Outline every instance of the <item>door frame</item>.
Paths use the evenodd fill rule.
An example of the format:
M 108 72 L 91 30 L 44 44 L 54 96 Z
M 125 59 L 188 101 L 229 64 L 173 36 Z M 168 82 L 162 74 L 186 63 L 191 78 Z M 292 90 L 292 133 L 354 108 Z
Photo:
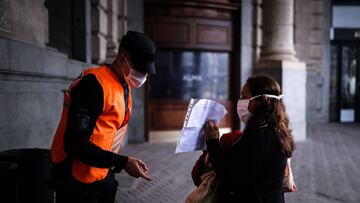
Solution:
M 356 56 L 357 60 L 356 67 L 356 77 L 355 98 L 355 107 L 354 105 L 355 115 L 354 122 L 359 123 L 360 123 L 360 42 L 358 41 L 344 41 L 340 40 L 342 41 L 335 41 L 331 42 L 331 46 L 335 46 L 336 48 L 337 59 L 336 70 L 337 77 L 336 80 L 336 121 L 340 123 L 341 117 L 340 119 L 341 105 L 341 91 L 342 75 L 342 71 L 343 55 L 342 48 L 345 46 L 349 46 L 356 47 L 357 49 Z

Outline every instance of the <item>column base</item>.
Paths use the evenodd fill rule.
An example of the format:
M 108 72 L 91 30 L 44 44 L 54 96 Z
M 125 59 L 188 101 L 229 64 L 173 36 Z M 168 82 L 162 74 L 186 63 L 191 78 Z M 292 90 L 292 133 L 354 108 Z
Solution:
M 261 54 L 261 60 L 266 61 L 280 61 L 284 60 L 289 61 L 293 61 L 297 62 L 299 61 L 297 57 L 296 59 L 295 52 L 293 53 L 285 53 L 269 54 L 264 54 L 266 53 Z
M 285 105 L 286 111 L 288 115 L 290 124 L 289 123 L 295 141 L 304 141 L 306 138 L 306 64 L 302 62 L 296 61 L 285 61 L 283 60 L 275 61 L 260 60 L 255 66 L 254 70 L 254 74 L 264 74 L 268 75 L 272 77 L 278 82 L 282 89 L 282 93 L 284 96 L 283 100 Z

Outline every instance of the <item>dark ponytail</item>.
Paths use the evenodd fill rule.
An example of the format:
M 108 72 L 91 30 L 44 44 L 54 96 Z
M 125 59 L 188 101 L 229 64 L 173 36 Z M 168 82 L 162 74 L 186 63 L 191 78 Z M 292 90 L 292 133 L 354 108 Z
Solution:
M 263 99 L 266 97 L 260 97 L 256 99 L 260 104 L 254 113 L 254 117 L 258 123 L 265 123 L 269 124 L 274 127 L 276 134 L 279 138 L 283 152 L 285 153 L 287 157 L 291 157 L 292 153 L 295 149 L 295 144 L 293 140 L 291 131 L 289 128 L 289 120 L 287 115 L 285 109 L 282 99 L 269 98 Z M 257 75 L 249 78 L 247 82 L 250 92 L 253 96 L 258 95 L 268 94 L 280 96 L 281 94 L 281 90 L 279 84 L 275 80 L 268 76 L 262 75 Z M 252 122 L 247 124 L 252 124 Z

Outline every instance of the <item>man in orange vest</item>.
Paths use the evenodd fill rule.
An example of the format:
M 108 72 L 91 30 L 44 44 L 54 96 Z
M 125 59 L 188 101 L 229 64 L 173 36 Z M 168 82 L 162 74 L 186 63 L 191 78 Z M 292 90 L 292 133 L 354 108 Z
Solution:
M 156 55 L 156 49 L 154 43 L 146 36 L 140 32 L 128 31 L 121 41 L 117 57 L 112 64 L 87 69 L 75 80 L 71 84 L 65 93 L 63 111 L 51 148 L 51 156 L 54 166 L 52 173 L 57 183 L 56 192 L 57 202 L 114 202 L 118 183 L 113 175 L 124 169 L 131 177 L 141 177 L 150 181 L 149 169 L 145 163 L 138 158 L 123 156 L 118 153 L 125 135 L 132 108 L 131 88 L 140 88 L 145 82 L 148 74 L 156 73 L 154 62 Z

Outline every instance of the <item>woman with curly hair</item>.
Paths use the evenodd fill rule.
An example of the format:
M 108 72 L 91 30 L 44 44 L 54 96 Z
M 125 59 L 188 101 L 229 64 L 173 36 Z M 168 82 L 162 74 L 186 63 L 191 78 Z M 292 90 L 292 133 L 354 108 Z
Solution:
M 259 75 L 250 77 L 242 88 L 241 97 L 237 105 L 237 110 L 240 120 L 246 124 L 243 134 L 236 139 L 231 141 L 231 146 L 227 142 L 227 147 L 223 147 L 225 142 L 219 142 L 219 133 L 218 128 L 213 121 L 207 122 L 204 126 L 204 134 L 207 140 L 207 148 L 209 155 L 208 159 L 218 178 L 218 183 L 216 191 L 216 202 L 237 203 L 284 203 L 284 191 L 283 187 L 284 179 L 284 172 L 288 159 L 292 156 L 295 146 L 289 126 L 289 122 L 282 99 L 280 87 L 278 83 L 270 77 L 263 75 Z M 223 136 L 222 140 L 226 141 L 225 137 Z

